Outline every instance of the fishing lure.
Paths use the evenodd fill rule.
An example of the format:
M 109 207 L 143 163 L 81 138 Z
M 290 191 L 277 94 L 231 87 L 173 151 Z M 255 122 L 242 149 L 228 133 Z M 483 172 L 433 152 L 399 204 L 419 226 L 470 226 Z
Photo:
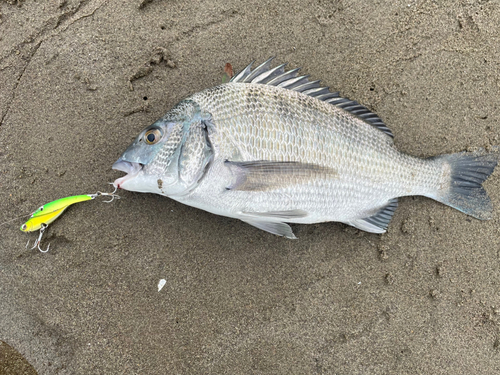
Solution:
M 24 232 L 32 232 L 38 230 L 40 230 L 38 238 L 32 248 L 38 247 L 38 250 L 44 253 L 49 251 L 50 243 L 45 251 L 41 249 L 40 244 L 43 234 L 48 226 L 50 224 L 54 221 L 70 206 L 74 204 L 94 199 L 100 196 L 110 196 L 111 200 L 103 202 L 109 203 L 116 199 L 121 198 L 115 194 L 117 187 L 115 190 L 111 193 L 105 193 L 99 192 L 92 194 L 79 195 L 62 198 L 48 203 L 39 207 L 36 211 L 32 213 L 28 221 L 21 226 L 20 230 Z M 28 246 L 29 240 L 26 246 Z

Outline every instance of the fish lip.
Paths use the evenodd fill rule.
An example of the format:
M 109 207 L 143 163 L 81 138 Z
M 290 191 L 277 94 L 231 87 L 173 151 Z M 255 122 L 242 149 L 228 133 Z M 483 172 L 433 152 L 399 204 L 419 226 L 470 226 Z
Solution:
M 112 166 L 112 169 L 120 171 L 127 173 L 126 175 L 120 178 L 116 179 L 113 183 L 114 187 L 121 188 L 121 186 L 124 182 L 133 178 L 140 172 L 143 170 L 144 164 L 134 162 L 130 162 L 122 159 L 118 159 Z
M 122 159 L 118 159 L 112 166 L 112 169 L 115 170 L 121 171 L 130 174 L 136 174 L 139 170 L 143 168 L 144 165 L 140 163 L 132 162 L 127 161 Z

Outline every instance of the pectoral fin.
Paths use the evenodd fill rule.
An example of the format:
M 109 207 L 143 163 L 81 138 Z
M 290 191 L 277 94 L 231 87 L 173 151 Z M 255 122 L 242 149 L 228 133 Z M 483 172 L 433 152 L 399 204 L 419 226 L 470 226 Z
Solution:
M 291 185 L 302 184 L 318 179 L 331 179 L 337 177 L 337 172 L 330 168 L 312 164 L 297 162 L 279 162 L 263 160 L 263 161 L 236 162 L 226 161 L 225 164 L 231 171 L 234 177 L 233 183 L 226 188 L 229 190 L 254 191 L 265 191 L 277 189 Z
M 243 212 L 243 214 L 252 217 L 264 219 L 267 218 L 279 219 L 277 220 L 285 221 L 298 218 L 305 218 L 308 214 L 305 210 L 296 209 L 298 210 L 279 211 L 257 212 Z

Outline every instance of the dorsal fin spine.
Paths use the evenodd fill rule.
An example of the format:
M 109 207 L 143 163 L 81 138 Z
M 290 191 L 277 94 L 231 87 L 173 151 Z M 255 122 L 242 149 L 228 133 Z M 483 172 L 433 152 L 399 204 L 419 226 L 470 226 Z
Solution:
M 268 60 L 261 64 L 256 68 L 247 76 L 245 78 L 244 82 L 250 83 L 248 82 L 250 82 L 256 77 L 260 75 L 265 72 L 270 70 L 270 65 L 274 57 L 272 57 L 268 59 Z
M 295 77 L 298 73 L 298 71 L 302 68 L 297 68 L 290 70 L 281 75 L 274 78 L 265 84 L 270 85 L 277 86 L 278 84 L 291 78 L 295 78 Z
M 251 71 L 251 67 L 255 61 L 254 59 L 244 70 L 243 70 L 232 78 L 230 81 L 231 82 L 242 82 L 242 79 L 248 75 Z
M 284 68 L 287 64 L 285 63 L 273 68 L 266 72 L 261 73 L 259 76 L 255 77 L 252 81 L 252 83 L 255 83 L 266 84 L 267 82 L 275 77 L 284 73 Z M 231 82 L 238 82 L 240 81 L 235 79 L 233 80 L 232 78 Z
M 296 86 L 298 86 L 303 83 L 307 82 L 308 75 L 302 75 L 304 76 L 300 76 L 281 82 L 282 83 L 278 84 L 278 87 L 282 87 L 284 88 L 291 89 Z

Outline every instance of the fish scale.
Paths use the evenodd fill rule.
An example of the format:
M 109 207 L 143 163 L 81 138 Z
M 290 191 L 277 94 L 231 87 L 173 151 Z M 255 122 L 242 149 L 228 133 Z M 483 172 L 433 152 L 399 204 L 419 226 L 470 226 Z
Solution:
M 396 185 L 406 185 L 407 175 L 413 173 L 421 178 L 415 182 L 415 187 L 427 190 L 435 187 L 437 168 L 429 162 L 400 153 L 388 144 L 388 137 L 364 122 L 346 116 L 335 107 L 309 97 L 304 97 L 311 100 L 304 105 L 296 105 L 298 93 L 286 90 L 277 90 L 289 103 L 290 108 L 297 108 L 292 116 L 284 121 L 280 121 L 280 117 L 274 110 L 274 101 L 279 100 L 278 96 L 268 93 L 276 88 L 270 86 L 243 84 L 227 84 L 222 87 L 208 90 L 191 97 L 213 115 L 213 120 L 221 134 L 233 134 L 230 138 L 220 140 L 220 158 L 232 156 L 235 149 L 241 150 L 245 160 L 297 161 L 329 166 L 340 171 L 350 172 L 348 177 L 359 178 L 366 176 L 376 176 L 380 179 L 386 179 Z M 267 134 L 278 133 L 273 137 L 266 137 L 268 141 L 260 147 L 254 147 L 260 139 L 253 134 L 256 124 L 255 117 L 260 118 L 259 129 L 265 129 Z M 245 97 L 250 90 L 251 95 L 260 97 L 262 106 L 259 111 L 248 109 L 241 97 Z M 220 102 L 232 109 L 231 113 L 219 111 Z M 300 148 L 297 141 L 298 137 L 307 147 Z M 396 190 L 388 194 L 400 194 Z M 365 152 L 373 153 L 370 158 Z M 288 146 L 293 152 L 286 152 Z M 399 176 L 400 172 L 406 175 Z M 433 168 L 435 173 L 430 173 Z
M 223 192 L 216 200 L 227 204 L 227 209 L 247 212 L 282 211 L 303 209 L 309 213 L 308 217 L 292 220 L 303 223 L 330 221 L 333 217 L 339 221 L 347 221 L 353 217 L 363 217 L 384 205 L 393 197 L 418 193 L 417 189 L 428 191 L 435 188 L 438 178 L 439 167 L 423 160 L 399 153 L 392 146 L 388 147 L 388 137 L 364 122 L 348 116 L 335 107 L 293 91 L 277 89 L 271 86 L 231 83 L 194 95 L 191 99 L 212 115 L 212 120 L 217 126 L 219 150 L 216 159 L 251 160 L 291 161 L 306 162 L 330 167 L 339 174 L 334 178 L 324 179 L 320 184 L 287 186 L 270 193 Z M 197 190 L 187 198 L 178 199 L 184 203 L 200 206 L 213 198 L 214 190 L 209 188 L 212 178 L 210 174 Z M 276 137 L 269 137 L 265 148 L 253 131 L 257 126 L 269 133 L 275 133 Z M 404 171 L 420 177 L 410 189 Z M 283 111 L 276 110 L 285 100 L 288 104 L 287 115 L 283 117 Z M 223 174 L 213 166 L 213 180 Z M 298 135 L 307 146 L 301 149 L 297 145 Z M 233 110 L 229 112 L 219 110 L 221 104 Z M 375 187 L 371 183 L 374 175 L 380 183 Z M 248 105 L 247 95 L 252 98 L 253 105 Z M 375 154 L 369 159 L 365 150 Z M 285 196 L 294 196 L 286 200 Z
M 143 131 L 115 164 L 113 168 L 129 173 L 115 182 L 116 186 L 129 190 L 162 194 L 186 204 L 217 214 L 237 218 L 266 231 L 294 239 L 293 233 L 287 223 L 314 223 L 328 221 L 339 221 L 369 232 L 384 233 L 397 206 L 397 197 L 422 194 L 481 219 L 491 218 L 492 203 L 481 185 L 493 171 L 498 161 L 499 151 L 450 154 L 424 159 L 401 153 L 394 146 L 392 133 L 378 116 L 356 102 L 342 97 L 304 76 L 298 76 L 298 69 L 285 71 L 283 65 L 270 69 L 270 59 L 252 70 L 250 65 L 228 83 L 199 92 L 184 100 Z M 144 136 L 151 128 L 162 135 L 152 141 Z

